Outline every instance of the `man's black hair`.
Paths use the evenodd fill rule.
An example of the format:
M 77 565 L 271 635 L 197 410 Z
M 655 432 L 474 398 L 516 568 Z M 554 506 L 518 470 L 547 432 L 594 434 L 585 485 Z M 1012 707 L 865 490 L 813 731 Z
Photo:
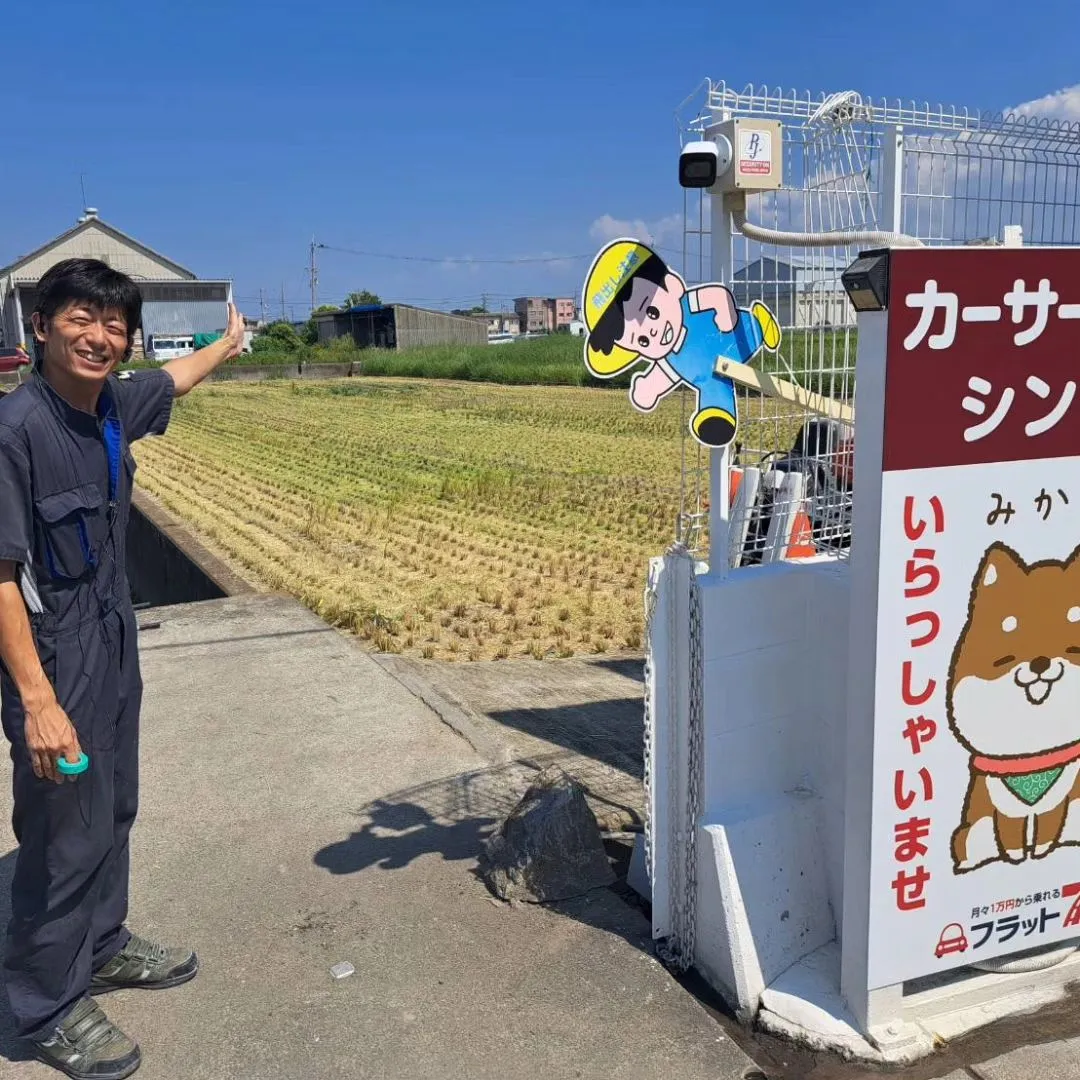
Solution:
M 141 320 L 142 298 L 138 287 L 130 277 L 98 260 L 74 258 L 59 262 L 49 269 L 38 283 L 35 310 L 43 320 L 49 319 L 72 303 L 85 303 L 101 311 L 118 310 L 123 314 L 126 323 L 129 355 Z
M 625 283 L 589 335 L 589 344 L 602 354 L 609 355 L 625 330 L 625 318 L 623 305 L 631 299 L 634 281 L 639 278 L 662 287 L 670 270 L 659 256 L 653 254 L 648 256 Z

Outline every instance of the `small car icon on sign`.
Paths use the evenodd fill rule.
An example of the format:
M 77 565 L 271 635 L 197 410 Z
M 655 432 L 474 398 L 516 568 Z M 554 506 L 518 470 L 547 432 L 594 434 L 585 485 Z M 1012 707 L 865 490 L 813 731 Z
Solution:
M 940 959 L 947 955 L 966 952 L 969 947 L 969 943 L 962 926 L 956 923 L 946 925 L 942 932 L 935 950 L 935 956 Z

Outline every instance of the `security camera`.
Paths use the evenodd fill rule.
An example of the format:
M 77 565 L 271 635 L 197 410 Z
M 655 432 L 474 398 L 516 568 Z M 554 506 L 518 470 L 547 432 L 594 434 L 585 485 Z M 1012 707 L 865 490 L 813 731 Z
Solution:
M 679 182 L 683 188 L 711 188 L 716 184 L 718 176 L 727 170 L 731 162 L 731 144 L 724 136 L 719 136 L 716 141 L 708 140 L 689 142 L 682 148 L 679 161 Z

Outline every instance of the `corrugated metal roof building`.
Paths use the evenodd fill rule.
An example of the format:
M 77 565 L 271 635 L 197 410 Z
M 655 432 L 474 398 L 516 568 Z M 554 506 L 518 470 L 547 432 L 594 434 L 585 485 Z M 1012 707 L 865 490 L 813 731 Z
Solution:
M 96 210 L 88 209 L 72 229 L 0 270 L 0 346 L 24 345 L 34 354 L 35 348 L 30 318 L 36 304 L 38 283 L 47 270 L 65 258 L 97 258 L 132 277 L 138 284 L 143 297 L 142 324 L 136 336 L 136 353 L 152 346 L 154 337 L 190 337 L 197 333 L 223 332 L 227 321 L 227 302 L 233 293 L 230 280 L 201 280 L 191 271 L 101 220 Z
M 361 305 L 341 311 L 320 313 L 314 316 L 320 344 L 341 337 L 351 337 L 359 348 L 374 347 L 404 349 L 420 345 L 451 344 L 487 344 L 487 320 L 415 307 L 404 304 Z
M 764 256 L 735 271 L 730 287 L 738 306 L 747 308 L 755 299 L 763 302 L 772 309 L 784 329 L 805 329 L 855 324 L 855 314 L 840 279 L 847 265 L 819 252 L 804 256 Z

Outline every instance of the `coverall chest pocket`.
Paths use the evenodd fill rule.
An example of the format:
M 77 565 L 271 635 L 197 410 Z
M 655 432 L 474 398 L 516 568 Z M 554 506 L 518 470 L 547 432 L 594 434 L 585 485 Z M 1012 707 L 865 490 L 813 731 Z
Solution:
M 102 492 L 96 483 L 89 483 L 77 487 L 38 498 L 35 503 L 44 534 L 46 562 L 50 573 L 54 578 L 77 580 L 90 574 L 96 566 L 106 537 L 107 523 Z

